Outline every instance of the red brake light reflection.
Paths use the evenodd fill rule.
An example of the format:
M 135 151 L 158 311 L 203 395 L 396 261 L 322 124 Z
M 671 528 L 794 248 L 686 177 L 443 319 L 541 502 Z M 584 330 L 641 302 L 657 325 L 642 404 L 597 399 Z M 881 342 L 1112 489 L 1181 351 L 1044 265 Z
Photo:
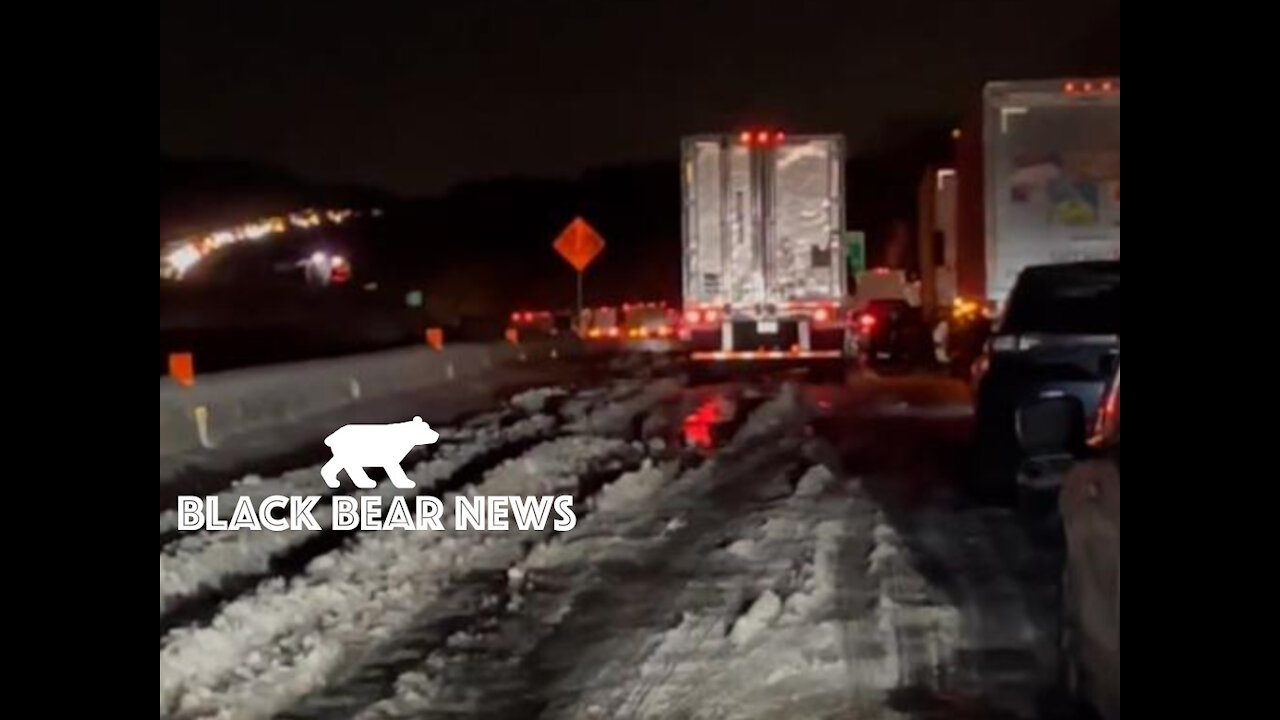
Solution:
M 717 401 L 713 398 L 705 402 L 685 418 L 683 422 L 683 432 L 686 443 L 691 446 L 702 449 L 709 449 L 712 445 L 712 426 L 723 422 L 724 416 Z

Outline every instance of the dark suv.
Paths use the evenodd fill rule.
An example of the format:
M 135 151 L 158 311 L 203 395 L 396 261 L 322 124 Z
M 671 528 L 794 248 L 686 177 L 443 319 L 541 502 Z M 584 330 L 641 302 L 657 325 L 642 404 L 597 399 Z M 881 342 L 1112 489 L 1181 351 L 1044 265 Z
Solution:
M 1062 398 L 1075 409 L 1069 427 L 1061 430 L 1077 440 L 1068 448 L 1082 447 L 1106 384 L 1118 362 L 1120 339 L 1120 261 L 1074 263 L 1029 267 L 1020 274 L 975 370 L 975 393 L 979 491 L 1008 500 L 1020 489 L 1053 489 L 1061 469 L 1038 467 L 1045 459 L 1028 460 L 1019 441 L 1016 424 L 1018 408 L 1047 399 Z

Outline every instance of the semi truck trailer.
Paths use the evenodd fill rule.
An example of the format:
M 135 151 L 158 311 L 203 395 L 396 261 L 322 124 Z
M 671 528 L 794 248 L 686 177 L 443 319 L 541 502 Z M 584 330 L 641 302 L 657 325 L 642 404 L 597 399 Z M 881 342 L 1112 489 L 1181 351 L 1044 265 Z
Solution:
M 695 362 L 724 363 L 791 361 L 806 365 L 841 366 L 853 353 L 844 244 L 845 193 L 844 180 L 844 138 L 838 135 L 789 135 L 776 131 L 751 130 L 738 133 L 698 135 L 685 138 L 682 145 L 683 249 L 683 318 L 681 336 Z

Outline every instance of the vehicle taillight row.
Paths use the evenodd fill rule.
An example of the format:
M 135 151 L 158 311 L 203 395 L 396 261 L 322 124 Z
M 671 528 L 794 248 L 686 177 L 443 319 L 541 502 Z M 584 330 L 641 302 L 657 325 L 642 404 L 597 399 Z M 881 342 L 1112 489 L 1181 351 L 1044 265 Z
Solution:
M 700 310 L 690 310 L 685 313 L 685 321 L 690 324 L 709 323 L 714 323 L 719 321 L 721 317 L 720 311 L 713 309 Z
M 1118 82 L 1109 79 L 1101 80 L 1067 81 L 1063 87 L 1063 91 L 1068 94 L 1091 93 L 1108 93 L 1118 91 L 1119 87 Z
M 673 336 L 673 331 L 671 327 L 664 325 L 656 328 L 633 328 L 628 331 L 628 337 L 635 339 L 644 339 L 652 337 L 665 338 Z
M 739 137 L 740 142 L 745 145 L 756 145 L 763 146 L 773 144 L 780 144 L 785 141 L 786 135 L 781 131 L 743 131 Z

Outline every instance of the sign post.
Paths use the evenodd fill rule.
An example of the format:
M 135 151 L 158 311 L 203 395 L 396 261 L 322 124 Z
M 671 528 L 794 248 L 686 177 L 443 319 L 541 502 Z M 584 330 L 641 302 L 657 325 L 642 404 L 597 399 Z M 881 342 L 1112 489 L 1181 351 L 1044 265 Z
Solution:
M 599 254 L 606 247 L 603 238 L 580 217 L 576 217 L 557 238 L 552 247 L 577 271 L 577 293 L 576 322 L 580 322 L 583 308 L 583 274 L 586 268 Z
M 851 274 L 855 277 L 866 269 L 866 258 L 865 233 L 861 231 L 850 231 L 845 233 L 847 260 Z

